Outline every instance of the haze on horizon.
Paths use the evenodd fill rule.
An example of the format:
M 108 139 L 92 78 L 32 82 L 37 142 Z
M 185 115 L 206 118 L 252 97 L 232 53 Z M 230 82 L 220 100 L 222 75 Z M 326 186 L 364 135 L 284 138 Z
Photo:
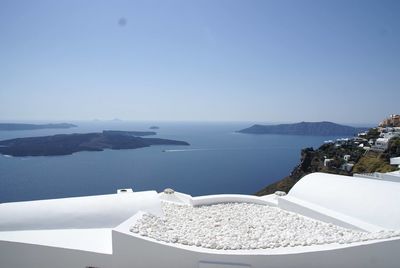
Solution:
M 166 121 L 267 121 L 271 122 L 330 121 L 345 123 L 376 123 L 391 113 L 399 113 L 400 85 L 400 1 L 379 0 L 291 1 L 228 1 L 216 0 L 194 1 L 181 0 L 161 1 L 91 1 L 65 0 L 55 1 L 1 0 L 0 5 L 0 120 L 75 120 L 110 119 Z

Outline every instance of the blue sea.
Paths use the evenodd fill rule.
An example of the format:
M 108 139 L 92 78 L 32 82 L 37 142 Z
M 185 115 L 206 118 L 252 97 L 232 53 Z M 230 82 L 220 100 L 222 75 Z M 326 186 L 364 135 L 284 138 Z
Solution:
M 299 162 L 301 149 L 307 147 L 319 147 L 325 140 L 338 138 L 334 137 L 275 135 L 259 135 L 239 134 L 234 131 L 251 126 L 251 123 L 235 123 L 141 122 L 97 122 L 92 122 L 73 122 L 79 127 L 68 129 L 54 129 L 26 131 L 0 131 L 0 140 L 20 137 L 41 136 L 65 133 L 79 133 L 96 132 L 104 130 L 139 130 L 148 131 L 150 126 L 155 125 L 160 126 L 155 137 L 188 141 L 191 146 L 155 146 L 132 150 L 106 150 L 102 152 L 81 152 L 66 156 L 32 157 L 10 157 L 0 155 L 0 202 L 20 201 L 113 193 L 120 188 L 132 188 L 136 191 L 149 190 L 161 191 L 167 187 L 196 196 L 208 194 L 231 193 L 252 194 L 269 184 L 286 177 Z

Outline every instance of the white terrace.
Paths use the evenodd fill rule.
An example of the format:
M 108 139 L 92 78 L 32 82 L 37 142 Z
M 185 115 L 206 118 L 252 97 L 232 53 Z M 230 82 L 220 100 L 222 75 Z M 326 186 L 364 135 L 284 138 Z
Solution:
M 317 173 L 305 177 L 291 189 L 288 195 L 272 195 L 261 197 L 242 195 L 218 195 L 195 197 L 171 191 L 159 194 L 154 191 L 136 192 L 123 192 L 107 195 L 0 204 L 0 267 L 15 268 L 45 268 L 49 267 L 72 268 L 95 267 L 99 268 L 168 267 L 230 268 L 251 267 L 361 267 L 398 267 L 400 247 L 400 194 L 400 183 L 395 182 Z M 213 248 L 191 243 L 180 243 L 179 237 L 172 241 L 164 240 L 149 236 L 152 230 L 145 229 L 146 233 L 139 231 L 141 224 L 146 224 L 146 219 L 153 219 L 157 223 L 165 224 L 171 215 L 171 209 L 182 208 L 188 211 L 208 205 L 220 204 L 212 209 L 223 208 L 232 203 L 240 203 L 234 209 L 258 209 L 264 212 L 263 205 L 268 210 L 280 210 L 281 216 L 290 215 L 302 222 L 314 222 L 314 226 L 330 227 L 324 230 L 329 236 L 330 228 L 351 234 L 360 232 L 365 239 L 349 239 L 341 241 L 330 240 L 314 243 L 277 243 L 272 246 L 239 248 L 231 249 L 222 246 Z M 181 214 L 181 222 L 172 217 L 173 231 L 185 235 L 183 231 L 183 224 L 190 215 Z M 238 222 L 253 220 L 256 228 L 258 213 L 253 213 L 252 219 L 242 219 Z M 232 211 L 232 219 L 235 220 L 238 211 Z M 270 224 L 279 224 L 279 219 Z M 268 226 L 260 224 L 265 230 Z M 216 232 L 210 226 L 210 232 Z

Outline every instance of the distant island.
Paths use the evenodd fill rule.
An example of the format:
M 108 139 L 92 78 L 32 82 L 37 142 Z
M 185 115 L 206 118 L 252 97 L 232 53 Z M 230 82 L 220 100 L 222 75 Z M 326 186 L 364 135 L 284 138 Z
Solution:
M 152 126 L 148 129 L 152 129 L 155 130 L 160 128 L 157 126 Z
M 368 128 L 359 128 L 337 124 L 330 122 L 325 121 L 321 122 L 304 122 L 289 124 L 267 125 L 262 125 L 256 124 L 248 128 L 243 129 L 236 132 L 250 134 L 272 134 L 295 135 L 325 136 L 337 136 L 341 135 L 352 136 L 358 133 L 366 130 Z
M 67 123 L 44 124 L 33 124 L 13 123 L 0 123 L 0 131 L 7 131 L 28 130 L 49 129 L 66 129 L 70 128 L 77 127 L 76 125 Z
M 105 149 L 119 150 L 124 149 L 134 149 L 146 147 L 153 145 L 189 145 L 189 143 L 182 141 L 154 138 L 147 138 L 137 137 L 140 136 L 153 135 L 152 132 L 122 131 L 104 131 L 100 133 L 70 134 L 61 134 L 49 136 L 20 138 L 0 141 L 0 153 L 4 155 L 17 156 L 44 156 L 67 155 L 82 151 L 102 151 Z

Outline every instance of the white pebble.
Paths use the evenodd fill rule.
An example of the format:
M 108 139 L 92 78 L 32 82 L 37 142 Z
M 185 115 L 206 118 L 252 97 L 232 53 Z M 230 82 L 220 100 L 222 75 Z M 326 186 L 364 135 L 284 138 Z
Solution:
M 339 243 L 344 244 L 375 239 L 384 239 L 400 235 L 400 230 L 392 231 L 381 231 L 373 233 L 363 232 L 347 229 L 328 223 L 317 221 L 298 214 L 286 211 L 279 208 L 263 205 L 243 203 L 230 203 L 196 207 L 162 202 L 162 207 L 165 217 L 161 218 L 145 213 L 130 230 L 131 232 L 169 243 L 179 243 L 185 245 L 209 248 L 218 250 L 261 249 L 285 247 L 307 246 L 319 244 Z

